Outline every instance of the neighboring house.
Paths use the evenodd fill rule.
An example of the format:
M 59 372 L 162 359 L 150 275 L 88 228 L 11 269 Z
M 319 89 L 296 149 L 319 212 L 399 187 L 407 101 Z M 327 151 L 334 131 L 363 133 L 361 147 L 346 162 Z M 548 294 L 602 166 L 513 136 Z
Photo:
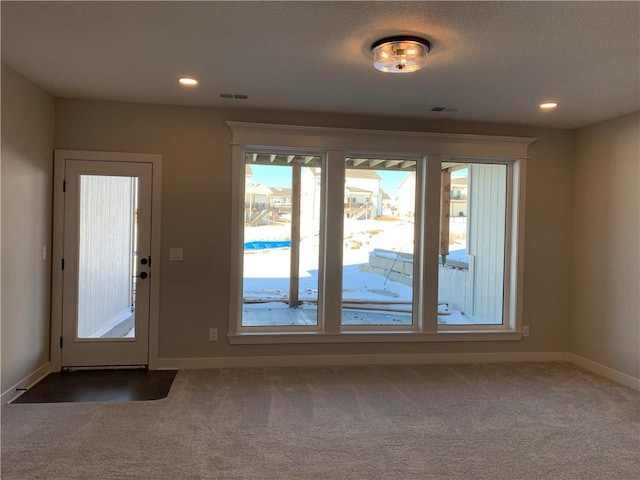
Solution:
M 267 198 L 270 192 L 263 185 L 255 184 L 253 182 L 253 171 L 250 165 L 245 165 L 245 209 L 251 210 L 264 208 L 267 202 Z
M 250 210 L 261 209 L 265 209 L 269 203 L 269 198 L 271 194 L 271 190 L 264 185 L 260 184 L 248 183 L 245 188 L 245 208 Z
M 357 220 L 364 219 L 369 219 L 374 217 L 374 211 L 372 199 L 373 195 L 373 192 L 353 186 L 349 187 L 345 186 L 344 195 L 344 202 L 345 216 L 348 218 Z
M 383 214 L 383 193 L 380 187 L 381 178 L 374 170 L 358 169 L 345 169 L 345 186 L 344 195 L 345 215 L 350 218 L 360 219 L 369 218 L 374 218 Z M 304 218 L 304 212 L 312 212 L 310 218 L 315 219 L 319 218 L 320 210 L 320 185 L 321 169 L 317 167 L 302 168 L 301 179 L 301 189 L 302 193 L 301 206 L 302 217 Z
M 345 213 L 349 218 L 360 219 L 369 219 L 374 218 L 383 214 L 383 204 L 382 191 L 380 187 L 380 183 L 381 179 L 380 175 L 373 170 L 363 169 L 345 169 Z
M 271 193 L 268 199 L 269 209 L 269 219 L 273 221 L 291 221 L 292 205 L 292 188 L 276 187 L 269 187 Z
M 301 186 L 300 215 L 301 235 L 304 236 L 319 229 L 321 189 L 321 183 L 320 168 L 316 167 L 302 167 L 300 180 Z
M 397 209 L 396 205 L 395 200 L 390 197 L 388 193 L 381 189 L 382 205 L 382 214 L 385 215 L 390 216 L 394 216 Z
M 416 179 L 415 172 L 408 172 L 405 178 L 398 187 L 396 198 L 397 217 L 413 217 L 415 208 L 415 193 Z
M 462 177 L 456 177 L 452 175 L 451 179 L 450 202 L 450 213 L 451 217 L 466 217 L 468 213 L 467 211 L 468 193 L 468 179 L 466 176 Z
M 270 187 L 271 194 L 269 198 L 269 205 L 273 207 L 287 207 L 291 208 L 292 202 L 292 188 Z
M 271 194 L 271 190 L 267 187 L 261 184 L 254 184 L 245 179 L 245 223 L 253 226 L 262 224 L 266 221 L 267 217 L 269 198 Z
M 400 183 L 395 201 L 395 206 L 397 210 L 397 216 L 402 217 L 409 217 L 413 216 L 415 208 L 415 185 L 416 181 L 415 172 L 408 172 L 404 180 Z M 451 217 L 466 217 L 468 213 L 467 211 L 468 197 L 468 181 L 467 177 L 451 177 L 450 212 Z

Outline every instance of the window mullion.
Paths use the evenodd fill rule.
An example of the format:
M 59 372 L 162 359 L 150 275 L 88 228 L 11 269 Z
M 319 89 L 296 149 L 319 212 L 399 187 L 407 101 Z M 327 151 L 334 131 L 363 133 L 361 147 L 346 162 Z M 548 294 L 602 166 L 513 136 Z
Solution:
M 323 224 L 324 230 L 322 263 L 324 274 L 321 282 L 322 290 L 319 302 L 321 308 L 319 314 L 323 320 L 323 332 L 327 334 L 340 334 L 342 311 L 341 303 L 342 295 L 342 287 L 343 219 L 344 211 L 345 151 L 328 151 L 323 169 L 323 199 L 324 211 Z
M 437 333 L 438 291 L 438 254 L 440 246 L 440 232 L 438 227 L 440 223 L 441 171 L 442 157 L 438 155 L 428 155 L 426 163 L 426 174 L 421 176 L 423 182 L 424 201 L 422 205 L 422 233 L 423 237 L 421 262 L 423 271 L 422 278 L 423 284 L 421 290 L 420 324 L 422 333 Z

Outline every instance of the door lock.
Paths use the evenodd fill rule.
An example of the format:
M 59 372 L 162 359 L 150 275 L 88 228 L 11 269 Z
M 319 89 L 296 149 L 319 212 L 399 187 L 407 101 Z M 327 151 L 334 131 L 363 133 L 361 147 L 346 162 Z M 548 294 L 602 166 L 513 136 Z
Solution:
M 138 278 L 145 279 L 149 276 L 147 272 L 142 272 L 138 275 L 132 277 L 134 278 Z

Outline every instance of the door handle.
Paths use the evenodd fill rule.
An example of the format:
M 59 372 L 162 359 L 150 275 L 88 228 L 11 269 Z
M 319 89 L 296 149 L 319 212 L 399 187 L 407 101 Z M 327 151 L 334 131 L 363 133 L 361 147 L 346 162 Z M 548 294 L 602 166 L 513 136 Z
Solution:
M 138 278 L 145 279 L 149 276 L 147 272 L 141 272 L 140 275 L 133 276 L 133 278 Z

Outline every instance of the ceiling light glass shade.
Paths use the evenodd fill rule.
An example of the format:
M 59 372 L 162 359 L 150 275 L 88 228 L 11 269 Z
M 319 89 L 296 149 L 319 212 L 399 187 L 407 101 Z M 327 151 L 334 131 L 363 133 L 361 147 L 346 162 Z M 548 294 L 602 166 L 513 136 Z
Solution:
M 179 83 L 184 86 L 197 86 L 199 82 L 195 79 L 191 77 L 181 77 L 177 79 Z
M 426 40 L 418 37 L 402 36 L 381 39 L 373 44 L 371 48 L 374 56 L 374 67 L 382 72 L 399 73 L 413 72 L 423 68 L 426 64 L 426 58 L 431 48 L 430 43 Z

